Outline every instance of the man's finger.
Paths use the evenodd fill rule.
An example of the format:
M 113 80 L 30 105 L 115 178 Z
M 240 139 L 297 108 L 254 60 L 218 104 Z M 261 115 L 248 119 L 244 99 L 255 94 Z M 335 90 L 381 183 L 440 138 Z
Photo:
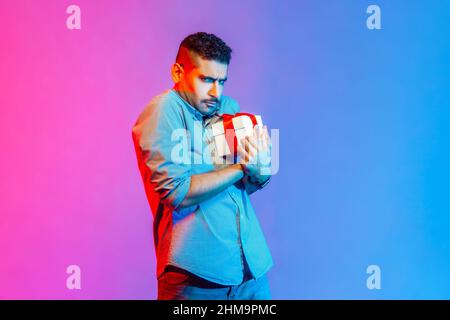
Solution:
M 242 139 L 242 144 L 244 148 L 248 155 L 248 161 L 252 161 L 252 160 L 255 156 L 257 153 L 257 149 L 254 148 L 250 143 L 248 139 L 249 139 L 249 137 L 245 137 L 247 138 Z
M 266 148 L 267 149 L 271 149 L 271 142 L 270 135 L 269 135 L 267 126 L 264 126 L 264 134 L 263 132 L 264 140 L 263 138 Z
M 258 140 L 251 136 L 247 136 L 249 137 L 246 137 L 249 142 L 250 146 L 257 150 L 258 150 Z
M 267 126 L 266 125 L 265 132 L 266 141 L 268 149 L 270 149 L 271 144 L 271 140 Z
M 264 132 L 263 127 L 259 127 L 258 132 L 258 144 L 259 148 L 263 149 L 263 150 L 265 149 L 264 138 Z
M 241 159 L 241 162 L 246 162 L 244 163 L 248 162 L 248 158 L 249 156 L 247 152 L 244 148 L 239 145 L 237 147 L 237 151 Z
M 259 134 L 259 127 L 260 126 L 256 125 L 253 127 L 252 134 L 251 136 L 255 138 L 256 139 L 258 138 Z

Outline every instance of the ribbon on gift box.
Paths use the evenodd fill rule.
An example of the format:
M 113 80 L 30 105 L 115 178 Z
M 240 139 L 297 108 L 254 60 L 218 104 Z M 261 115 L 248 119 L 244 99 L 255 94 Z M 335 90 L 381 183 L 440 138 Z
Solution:
M 231 114 L 223 114 L 222 116 L 223 124 L 225 135 L 226 140 L 230 150 L 234 151 L 234 162 L 238 161 L 237 160 L 237 147 L 238 143 L 235 131 L 236 128 L 234 127 L 233 118 L 235 118 L 241 116 L 246 116 L 250 118 L 252 122 L 253 126 L 253 127 L 258 124 L 258 122 L 256 116 L 252 114 L 248 113 L 237 113 L 233 115 Z

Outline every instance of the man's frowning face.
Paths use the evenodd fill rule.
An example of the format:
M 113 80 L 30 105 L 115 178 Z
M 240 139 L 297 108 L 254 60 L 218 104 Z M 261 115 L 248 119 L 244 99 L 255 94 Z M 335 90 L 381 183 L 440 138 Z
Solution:
M 194 52 L 183 48 L 176 63 L 172 66 L 172 77 L 175 83 L 174 87 L 186 101 L 204 115 L 211 115 L 218 111 L 225 81 L 227 80 L 228 65 L 214 60 L 208 60 L 204 59 L 199 55 Z

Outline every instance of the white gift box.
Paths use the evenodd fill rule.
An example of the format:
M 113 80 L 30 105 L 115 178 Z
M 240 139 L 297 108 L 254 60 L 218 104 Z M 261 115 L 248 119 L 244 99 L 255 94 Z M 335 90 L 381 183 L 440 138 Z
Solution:
M 222 121 L 212 124 L 212 134 L 213 136 L 218 156 L 226 156 L 231 154 L 231 150 L 232 146 L 229 146 L 226 139 L 225 130 L 224 125 Z M 231 119 L 232 121 L 234 130 L 237 140 L 238 144 L 241 145 L 241 140 L 246 137 L 252 135 L 254 125 L 250 117 L 246 115 L 239 115 Z M 255 118 L 258 126 L 262 128 L 263 124 L 262 121 L 261 116 L 255 114 Z M 238 150 L 234 150 L 234 154 L 236 154 Z

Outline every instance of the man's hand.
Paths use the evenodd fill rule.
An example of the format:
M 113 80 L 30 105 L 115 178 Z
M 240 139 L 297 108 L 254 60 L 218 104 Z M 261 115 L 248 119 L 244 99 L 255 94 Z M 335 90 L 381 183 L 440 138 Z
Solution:
M 269 137 L 267 126 L 265 126 L 261 129 L 257 124 L 253 129 L 252 135 L 241 140 L 242 146 L 238 145 L 237 150 L 240 157 L 240 161 L 245 171 L 246 175 L 250 176 L 252 181 L 256 181 L 258 183 L 262 183 L 269 179 L 271 173 L 270 169 L 271 165 L 271 148 L 270 135 Z

